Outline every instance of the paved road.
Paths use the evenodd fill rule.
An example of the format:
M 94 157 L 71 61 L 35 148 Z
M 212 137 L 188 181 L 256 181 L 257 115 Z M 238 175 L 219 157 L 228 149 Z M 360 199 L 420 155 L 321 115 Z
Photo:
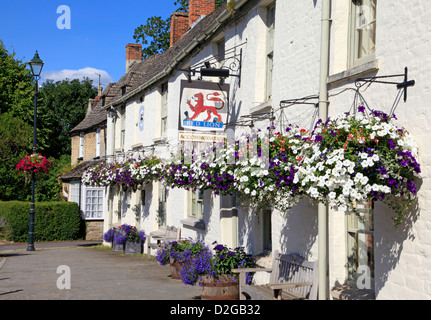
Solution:
M 103 248 L 94 248 L 90 242 L 80 241 L 82 242 L 35 243 L 36 251 L 30 252 L 26 251 L 27 244 L 18 245 L 0 244 L 0 300 L 135 300 L 195 300 L 200 298 L 200 286 L 187 286 L 179 280 L 170 278 L 170 269 L 159 265 L 156 261 L 149 261 L 146 256 L 129 256 Z M 58 289 L 57 282 L 62 286 L 67 286 L 67 267 L 70 271 L 70 289 Z M 58 270 L 59 266 L 68 266 L 65 268 Z

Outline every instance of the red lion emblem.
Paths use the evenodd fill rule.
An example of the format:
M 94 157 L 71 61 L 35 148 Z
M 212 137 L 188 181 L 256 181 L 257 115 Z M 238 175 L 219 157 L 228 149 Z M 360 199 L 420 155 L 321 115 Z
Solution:
M 216 96 L 220 96 L 220 93 L 216 92 L 213 93 L 207 94 L 207 100 L 212 101 L 220 102 L 222 103 L 221 107 L 209 106 L 205 106 L 204 103 L 204 97 L 202 93 L 197 93 L 193 96 L 196 100 L 196 104 L 193 106 L 190 101 L 191 100 L 187 100 L 187 103 L 192 111 L 194 111 L 194 112 L 193 116 L 188 120 L 193 120 L 197 117 L 203 112 L 207 112 L 208 117 L 203 121 L 209 121 L 211 118 L 211 113 L 218 118 L 218 122 L 222 122 L 222 119 L 220 115 L 217 111 L 218 110 L 222 109 L 224 106 L 224 101 Z M 212 95 L 214 97 L 208 97 Z M 214 118 L 215 122 L 216 118 Z

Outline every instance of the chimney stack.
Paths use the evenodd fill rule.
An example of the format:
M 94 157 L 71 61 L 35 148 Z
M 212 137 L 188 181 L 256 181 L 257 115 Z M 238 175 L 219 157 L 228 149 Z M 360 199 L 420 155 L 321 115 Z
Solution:
M 215 10 L 215 0 L 189 0 L 189 12 L 175 12 L 171 14 L 171 20 L 170 47 L 181 38 L 193 25 L 200 17 L 205 16 L 211 13 Z
M 211 13 L 215 10 L 215 0 L 189 0 L 189 26 L 191 27 L 201 16 L 205 16 Z
M 128 72 L 133 65 L 133 64 L 137 62 L 142 61 L 142 45 L 140 44 L 136 44 L 130 43 L 126 45 L 126 73 Z
M 175 43 L 188 31 L 189 27 L 189 16 L 187 12 L 174 12 L 171 16 L 171 27 L 170 38 L 170 46 L 171 46 Z

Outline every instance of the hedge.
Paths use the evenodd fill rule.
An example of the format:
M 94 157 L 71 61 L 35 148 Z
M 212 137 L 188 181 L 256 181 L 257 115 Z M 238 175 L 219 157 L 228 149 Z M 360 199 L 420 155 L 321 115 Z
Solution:
M 37 202 L 35 205 L 35 210 L 34 241 L 49 241 L 72 240 L 83 239 L 85 232 L 85 222 L 82 220 L 78 204 L 71 202 Z M 9 202 L 0 202 L 0 217 L 7 221 L 4 234 L 6 240 L 18 242 L 28 242 L 30 202 L 12 201 Z

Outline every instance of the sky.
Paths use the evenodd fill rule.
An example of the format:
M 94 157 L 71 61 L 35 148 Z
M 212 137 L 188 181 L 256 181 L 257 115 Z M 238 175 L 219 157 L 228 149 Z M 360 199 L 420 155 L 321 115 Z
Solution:
M 126 1 L 100 0 L 15 0 L 11 1 L 0 0 L 0 39 L 10 54 L 15 52 L 15 58 L 24 62 L 31 60 L 37 50 L 44 63 L 40 84 L 49 79 L 60 81 L 66 78 L 70 79 L 89 77 L 97 87 L 100 73 L 101 77 L 101 84 L 104 88 L 111 82 L 117 82 L 125 72 L 125 46 L 129 43 L 137 43 L 133 37 L 135 28 L 145 23 L 150 16 L 160 16 L 165 20 L 175 9 L 174 0 L 130 0 Z

